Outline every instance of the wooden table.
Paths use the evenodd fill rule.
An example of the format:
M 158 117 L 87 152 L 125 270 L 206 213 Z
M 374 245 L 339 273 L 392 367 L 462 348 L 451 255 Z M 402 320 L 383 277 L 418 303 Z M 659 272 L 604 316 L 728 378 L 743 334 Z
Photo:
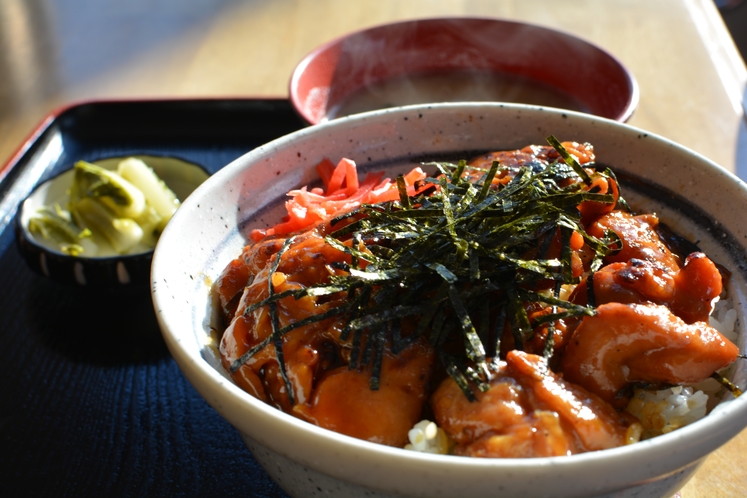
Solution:
M 41 0 L 0 0 L 0 165 L 9 160 L 36 124 L 55 107 L 77 101 L 103 98 L 229 96 L 286 96 L 289 76 L 297 62 L 316 46 L 353 30 L 397 20 L 442 16 L 491 16 L 524 21 L 572 32 L 609 50 L 633 71 L 640 86 L 640 103 L 629 123 L 686 145 L 747 179 L 747 131 L 745 127 L 745 93 L 747 70 L 711 0 L 464 0 L 325 0 L 221 1 L 183 0 L 178 9 L 144 0 L 104 4 L 74 0 L 54 4 Z M 681 492 L 682 498 L 742 496 L 747 492 L 747 466 L 740 463 L 747 450 L 747 431 L 709 457 L 690 483 Z

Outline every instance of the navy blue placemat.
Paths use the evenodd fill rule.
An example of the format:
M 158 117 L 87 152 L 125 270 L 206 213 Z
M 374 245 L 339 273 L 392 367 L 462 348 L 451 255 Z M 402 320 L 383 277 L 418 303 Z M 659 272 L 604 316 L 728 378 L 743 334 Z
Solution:
M 217 414 L 189 384 L 168 352 L 157 325 L 148 287 L 106 292 L 63 286 L 29 271 L 15 246 L 12 225 L 4 222 L 0 236 L 0 430 L 0 496 L 173 496 L 228 497 L 233 496 L 286 497 L 251 456 L 236 430 Z M 140 153 L 177 156 L 204 165 L 211 173 L 254 147 L 303 126 L 285 100 L 206 100 L 92 103 L 73 107 L 57 116 L 16 165 L 0 187 L 3 198 L 29 187 L 22 182 L 24 173 L 49 158 L 49 137 L 59 145 L 48 165 L 41 164 L 37 182 L 71 166 L 75 160 Z

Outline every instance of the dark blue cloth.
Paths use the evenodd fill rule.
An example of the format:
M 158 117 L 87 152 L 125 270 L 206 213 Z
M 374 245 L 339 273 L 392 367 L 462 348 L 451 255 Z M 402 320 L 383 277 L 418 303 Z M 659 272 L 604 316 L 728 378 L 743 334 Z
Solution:
M 15 248 L 12 226 L 6 226 L 0 234 L 0 466 L 0 496 L 85 496 L 286 497 L 255 461 L 234 428 L 218 415 L 187 381 L 168 352 L 157 325 L 148 288 L 105 291 L 62 286 L 30 271 Z M 134 153 L 174 154 L 201 164 L 213 172 L 249 149 L 301 126 L 285 100 L 245 102 L 178 102 L 168 106 L 137 104 L 122 107 L 101 105 L 73 110 L 57 119 L 66 148 L 47 176 L 67 167 L 75 160 Z M 113 125 L 106 127 L 109 117 L 118 113 L 117 119 L 150 121 L 153 128 L 142 130 L 139 136 Z M 34 158 L 32 149 L 16 167 L 28 167 Z

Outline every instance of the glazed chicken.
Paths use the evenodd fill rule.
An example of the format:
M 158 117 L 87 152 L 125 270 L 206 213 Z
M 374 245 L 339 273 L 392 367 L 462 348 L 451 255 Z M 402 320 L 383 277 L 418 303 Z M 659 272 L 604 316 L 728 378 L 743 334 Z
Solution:
M 544 184 L 576 194 L 582 200 L 564 210 L 579 223 L 574 230 L 562 224 L 551 230 L 539 226 L 538 236 L 522 236 L 518 256 L 500 256 L 497 268 L 506 260 L 533 261 L 514 272 L 513 290 L 503 290 L 501 279 L 480 285 L 494 271 L 476 251 L 491 242 L 456 243 L 456 261 L 466 269 L 458 275 L 439 262 L 423 263 L 436 279 L 418 288 L 424 301 L 441 303 L 414 314 L 419 302 L 396 298 L 397 286 L 385 302 L 377 293 L 396 270 L 377 271 L 376 265 L 398 247 L 393 240 L 414 238 L 414 230 L 392 238 L 388 235 L 351 236 L 352 228 L 332 242 L 330 234 L 346 224 L 366 226 L 367 216 L 357 213 L 341 225 L 331 219 L 287 235 L 260 236 L 228 265 L 214 287 L 224 328 L 220 349 L 223 364 L 237 385 L 259 399 L 307 422 L 357 438 L 402 448 L 408 440 L 408 431 L 422 418 L 433 418 L 450 438 L 454 454 L 477 457 L 545 457 L 608 449 L 637 441 L 641 431 L 637 419 L 623 410 L 635 385 L 664 386 L 697 383 L 735 361 L 739 349 L 708 324 L 708 318 L 723 289 L 721 270 L 702 252 L 676 253 L 658 233 L 659 219 L 653 214 L 635 215 L 620 205 L 616 178 L 595 169 L 593 147 L 568 141 L 564 147 L 579 164 L 573 172 L 567 167 Z M 554 164 L 573 161 L 556 147 L 531 146 L 479 156 L 463 169 L 462 178 L 479 184 L 492 167 L 489 185 L 469 195 L 479 203 L 491 190 L 512 189 L 531 174 L 540 174 Z M 447 241 L 460 239 L 449 210 L 442 232 Z M 338 287 L 341 278 L 353 275 L 375 281 L 347 288 Z M 351 194 L 338 174 L 339 191 L 326 194 L 337 202 Z M 553 263 L 563 260 L 568 272 L 554 278 Z M 463 340 L 444 335 L 448 327 L 466 331 Z M 510 296 L 536 296 L 511 309 Z M 312 188 L 313 195 L 296 200 L 303 205 L 325 196 Z M 474 303 L 461 301 L 461 296 L 480 292 L 485 296 Z M 370 305 L 376 311 L 360 323 L 361 307 Z M 418 184 L 408 184 L 408 195 L 429 191 Z M 530 277 L 540 263 L 548 266 L 542 278 Z M 499 213 L 512 213 L 512 201 L 505 200 Z M 399 198 L 403 209 L 409 207 L 401 184 Z M 561 299 L 560 278 L 566 283 L 567 302 Z M 424 210 L 433 209 L 426 197 L 420 197 Z M 447 189 L 443 181 L 429 192 Z M 374 193 L 390 187 L 370 185 Z M 422 249 L 415 245 L 407 249 L 411 255 Z M 406 270 L 421 265 L 417 257 Z
M 287 412 L 325 428 L 351 436 L 393 446 L 405 446 L 408 431 L 420 418 L 426 399 L 426 388 L 434 361 L 434 352 L 425 340 L 419 340 L 395 356 L 387 347 L 381 363 L 382 382 L 375 391 L 369 388 L 371 374 L 369 370 L 350 368 L 351 345 L 340 338 L 342 325 L 339 320 L 331 318 L 294 329 L 282 337 L 283 357 L 294 399 L 288 397 L 289 390 L 281 374 L 274 343 L 267 344 L 231 374 L 235 382 L 252 395 Z M 284 253 L 274 272 L 270 272 L 272 259 L 282 247 L 282 240 L 269 241 L 248 247 L 241 258 L 227 267 L 217 285 L 224 317 L 231 319 L 220 345 L 224 367 L 231 372 L 231 365 L 251 349 L 266 342 L 272 333 L 271 318 L 266 306 L 251 310 L 251 305 L 268 296 L 269 278 L 276 294 L 326 281 L 332 271 L 330 265 L 350 260 L 346 254 L 324 243 L 323 232 L 313 229 L 297 239 L 295 244 Z M 278 326 L 282 328 L 314 315 L 324 313 L 346 297 L 343 293 L 324 299 L 309 296 L 299 299 L 287 297 L 277 301 Z M 251 283 L 241 290 L 235 283 L 252 271 Z M 236 311 L 230 306 L 237 288 L 241 295 Z
M 622 446 L 635 434 L 634 420 L 631 416 L 617 411 L 598 397 L 583 388 L 565 380 L 550 370 L 545 359 L 539 356 L 512 350 L 494 376 L 487 391 L 479 394 L 477 402 L 470 402 L 451 378 L 445 379 L 431 397 L 431 405 L 437 422 L 457 443 L 455 453 L 460 455 L 486 457 L 537 457 L 558 456 Z

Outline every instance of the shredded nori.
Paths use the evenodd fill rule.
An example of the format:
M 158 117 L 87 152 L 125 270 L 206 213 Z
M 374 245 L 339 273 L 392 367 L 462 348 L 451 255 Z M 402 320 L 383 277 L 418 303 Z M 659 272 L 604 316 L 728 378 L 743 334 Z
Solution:
M 728 390 L 733 394 L 735 398 L 741 396 L 742 392 L 737 385 L 733 383 L 728 379 L 722 375 L 718 372 L 715 372 L 710 376 L 722 384 Z
M 425 334 L 449 374 L 470 399 L 475 399 L 472 386 L 484 390 L 498 358 L 502 333 L 509 327 L 517 349 L 523 349 L 539 325 L 548 324 L 543 355 L 551 357 L 556 320 L 595 314 L 591 290 L 587 307 L 573 304 L 558 298 L 562 285 L 579 283 L 572 270 L 571 234 L 578 232 L 593 252 L 592 272 L 600 267 L 603 257 L 622 246 L 613 231 L 600 240 L 584 232 L 578 205 L 588 200 L 609 204 L 616 202 L 615 196 L 585 190 L 597 175 L 614 179 L 609 169 L 596 170 L 594 163 L 581 166 L 554 137 L 547 138 L 562 158 L 547 165 L 534 164 L 519 168 L 507 183 L 493 181 L 505 167 L 494 161 L 488 171 L 476 171 L 465 163 L 433 163 L 440 174 L 419 184 L 420 194 L 408 198 L 403 177 L 396 179 L 400 200 L 373 205 L 361 205 L 358 209 L 333 219 L 325 242 L 352 256 L 350 265 L 336 265 L 345 273 L 330 276 L 328 283 L 276 294 L 269 278 L 269 297 L 247 308 L 247 313 L 267 305 L 271 318 L 272 336 L 249 351 L 231 365 L 232 373 L 264 346 L 274 344 L 280 370 L 292 404 L 293 392 L 282 358 L 282 335 L 296 328 L 333 317 L 343 320 L 341 340 L 350 342 L 349 369 L 371 366 L 370 389 L 378 389 L 385 346 L 388 342 L 395 355 Z M 276 304 L 281 298 L 328 295 L 347 291 L 347 303 L 284 327 L 278 327 Z M 530 320 L 526 310 L 529 303 L 541 303 L 552 311 Z M 552 240 L 559 238 L 561 250 L 557 258 L 546 257 Z M 273 271 L 294 238 L 290 237 L 275 256 Z M 410 333 L 403 333 L 402 320 L 411 320 Z M 347 222 L 342 228 L 334 229 L 343 220 Z

